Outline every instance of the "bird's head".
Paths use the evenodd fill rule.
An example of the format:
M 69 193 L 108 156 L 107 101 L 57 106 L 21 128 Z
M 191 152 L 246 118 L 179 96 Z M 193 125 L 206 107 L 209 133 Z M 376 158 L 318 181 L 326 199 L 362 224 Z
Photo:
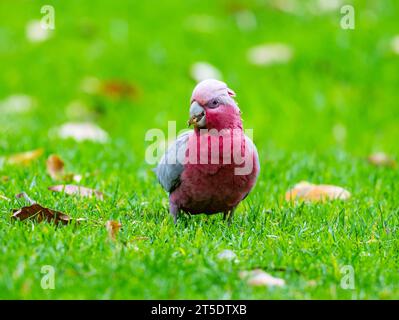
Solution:
M 204 128 L 209 129 L 215 129 L 219 130 L 229 128 L 242 128 L 242 124 L 240 111 L 234 99 L 235 93 L 223 82 L 212 79 L 207 79 L 197 84 L 193 91 L 191 100 L 189 125 L 195 125 L 196 130 Z

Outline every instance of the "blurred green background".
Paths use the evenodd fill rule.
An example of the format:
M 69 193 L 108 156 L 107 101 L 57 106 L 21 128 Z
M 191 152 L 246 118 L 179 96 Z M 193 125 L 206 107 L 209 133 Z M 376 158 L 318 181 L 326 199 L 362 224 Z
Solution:
M 72 100 L 82 100 L 95 106 L 100 105 L 107 114 L 98 121 L 114 138 L 130 141 L 127 145 L 141 159 L 143 154 L 143 137 L 148 127 L 166 128 L 167 120 L 177 120 L 181 128 L 185 128 L 190 94 L 195 84 L 189 74 L 191 65 L 199 61 L 208 62 L 220 70 L 224 81 L 237 92 L 237 99 L 244 113 L 245 125 L 254 129 L 256 141 L 260 148 L 290 149 L 320 151 L 337 147 L 360 155 L 379 148 L 394 153 L 395 140 L 399 133 L 397 100 L 398 76 L 398 56 L 391 51 L 390 42 L 397 32 L 398 3 L 394 1 L 356 1 L 356 30 L 344 30 L 340 28 L 341 15 L 338 9 L 326 12 L 319 8 L 319 1 L 169 1 L 165 3 L 157 1 L 103 1 L 96 3 L 77 1 L 6 1 L 1 2 L 1 35 L 0 39 L 1 69 L 1 98 L 17 92 L 32 95 L 38 99 L 39 108 L 25 117 L 23 126 L 15 126 L 2 116 L 3 135 L 19 133 L 36 132 L 35 136 L 21 133 L 16 149 L 42 144 L 48 138 L 47 129 L 68 120 L 64 109 Z M 82 79 L 89 76 L 105 79 L 121 79 L 133 84 L 140 93 L 133 101 L 94 101 L 81 92 Z M 248 49 L 258 44 L 282 42 L 293 48 L 293 58 L 289 63 L 262 67 L 251 65 L 246 57 Z M 41 19 L 40 9 L 42 4 L 54 5 L 56 16 L 56 29 L 52 38 L 42 43 L 30 43 L 25 36 L 28 21 Z M 237 14 L 250 12 L 256 24 L 248 30 L 242 29 L 237 25 Z M 278 10 L 278 3 L 297 3 L 293 13 Z M 340 126 L 346 133 L 345 138 L 338 142 L 333 133 L 336 126 Z M 2 139 L 3 149 L 7 147 L 7 139 Z

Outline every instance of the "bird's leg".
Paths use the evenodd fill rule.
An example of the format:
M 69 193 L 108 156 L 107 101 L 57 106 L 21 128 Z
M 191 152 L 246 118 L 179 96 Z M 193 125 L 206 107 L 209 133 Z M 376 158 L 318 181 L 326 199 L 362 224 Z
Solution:
M 235 210 L 235 208 L 233 208 L 232 210 L 231 208 L 228 218 L 227 222 L 228 220 L 228 224 L 229 226 L 231 225 Z
M 224 212 L 223 213 L 223 220 L 226 220 L 227 216 L 229 212 L 230 211 L 226 211 Z
M 226 220 L 227 220 L 229 226 L 231 225 L 232 219 L 234 214 L 235 208 L 232 209 L 228 211 L 224 212 L 223 219 Z
M 177 218 L 179 211 L 178 207 L 174 204 L 175 203 L 170 202 L 170 214 L 172 215 L 174 222 L 174 224 L 177 224 Z

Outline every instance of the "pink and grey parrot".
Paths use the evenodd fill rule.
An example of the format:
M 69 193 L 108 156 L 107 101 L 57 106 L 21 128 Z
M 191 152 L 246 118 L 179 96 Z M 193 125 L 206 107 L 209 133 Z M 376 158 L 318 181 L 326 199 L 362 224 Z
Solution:
M 237 206 L 250 192 L 256 183 L 260 168 L 257 149 L 251 140 L 244 134 L 241 113 L 234 99 L 235 93 L 223 82 L 217 80 L 209 79 L 201 82 L 193 89 L 191 100 L 189 125 L 194 124 L 194 130 L 188 131 L 180 135 L 168 149 L 155 169 L 156 174 L 160 183 L 169 194 L 170 212 L 176 224 L 178 213 L 183 212 L 191 214 L 204 214 L 224 213 L 224 218 L 230 222 Z

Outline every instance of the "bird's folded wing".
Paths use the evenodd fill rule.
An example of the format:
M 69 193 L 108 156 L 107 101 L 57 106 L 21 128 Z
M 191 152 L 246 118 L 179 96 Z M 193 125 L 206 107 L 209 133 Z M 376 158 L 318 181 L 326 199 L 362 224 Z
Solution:
M 245 134 L 246 146 L 250 147 L 249 148 L 249 150 L 253 152 L 254 161 L 254 165 L 257 166 L 258 170 L 258 175 L 260 170 L 260 165 L 258 151 L 255 145 L 251 139 L 246 135 Z
M 187 149 L 188 139 L 190 135 L 194 131 L 187 131 L 177 137 L 177 138 L 164 154 L 155 170 L 158 180 L 163 187 L 166 191 L 171 192 L 177 188 L 180 183 L 180 176 L 184 169 L 183 163 Z

